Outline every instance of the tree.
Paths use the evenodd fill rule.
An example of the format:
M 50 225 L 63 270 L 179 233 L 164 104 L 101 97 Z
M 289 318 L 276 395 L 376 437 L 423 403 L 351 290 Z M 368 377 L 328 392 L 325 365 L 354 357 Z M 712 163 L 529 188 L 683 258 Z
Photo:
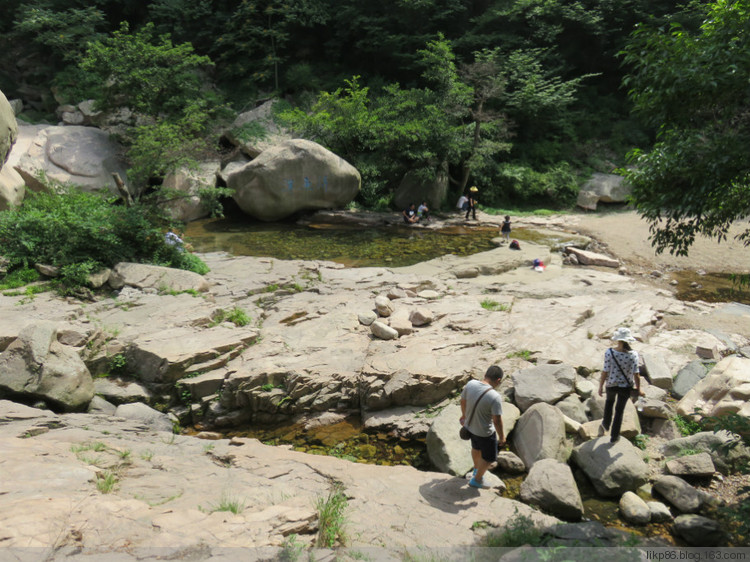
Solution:
M 750 161 L 747 148 L 750 143 L 750 2 L 746 0 L 716 0 L 707 7 L 706 16 L 698 31 L 692 34 L 676 23 L 667 29 L 638 28 L 623 53 L 625 62 L 631 69 L 624 82 L 637 111 L 659 130 L 656 143 L 650 151 L 634 150 L 630 156 L 634 169 L 625 173 L 633 188 L 633 198 L 640 214 L 650 222 L 651 239 L 658 252 L 669 250 L 672 254 L 686 255 L 697 234 L 725 241 L 730 225 L 750 214 Z M 737 236 L 745 245 L 750 244 L 750 227 Z

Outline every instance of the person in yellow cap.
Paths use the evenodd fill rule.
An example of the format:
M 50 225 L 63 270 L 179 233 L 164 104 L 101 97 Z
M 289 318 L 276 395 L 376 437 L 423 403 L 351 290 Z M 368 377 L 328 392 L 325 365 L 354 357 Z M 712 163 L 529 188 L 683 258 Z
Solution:
M 469 214 L 472 213 L 473 220 L 477 220 L 476 217 L 476 198 L 478 193 L 478 189 L 476 186 L 472 186 L 469 190 L 468 201 L 468 206 L 466 211 L 465 220 L 469 220 Z

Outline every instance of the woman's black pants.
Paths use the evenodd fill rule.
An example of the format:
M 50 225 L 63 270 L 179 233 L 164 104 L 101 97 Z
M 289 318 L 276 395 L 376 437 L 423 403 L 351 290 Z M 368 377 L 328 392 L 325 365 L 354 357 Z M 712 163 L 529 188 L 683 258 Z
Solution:
M 613 442 L 618 440 L 623 417 L 623 413 L 627 402 L 629 400 L 631 389 L 630 387 L 606 387 L 606 399 L 603 416 L 602 424 L 606 430 L 611 428 L 610 436 Z M 614 420 L 613 417 L 613 405 L 614 407 Z

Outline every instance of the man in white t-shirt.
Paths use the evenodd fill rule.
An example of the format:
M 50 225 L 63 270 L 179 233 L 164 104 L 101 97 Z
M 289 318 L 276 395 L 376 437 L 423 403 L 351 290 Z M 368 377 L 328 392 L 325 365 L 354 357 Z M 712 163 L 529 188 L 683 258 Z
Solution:
M 461 394 L 461 405 L 462 415 L 459 422 L 471 433 L 471 450 L 474 467 L 473 476 L 468 485 L 478 488 L 484 487 L 483 476 L 491 464 L 497 460 L 498 446 L 505 445 L 505 440 L 502 421 L 502 399 L 495 389 L 499 386 L 503 376 L 503 370 L 498 366 L 494 365 L 488 368 L 482 381 L 476 380 L 469 381 Z

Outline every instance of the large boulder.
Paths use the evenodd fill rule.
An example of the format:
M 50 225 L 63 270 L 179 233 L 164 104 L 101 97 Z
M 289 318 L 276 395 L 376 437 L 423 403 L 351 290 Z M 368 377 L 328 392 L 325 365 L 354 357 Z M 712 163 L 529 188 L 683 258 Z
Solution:
M 605 496 L 620 496 L 627 491 L 632 491 L 647 482 L 649 473 L 648 467 L 641 457 L 639 450 L 626 440 L 622 439 L 615 443 L 611 443 L 608 437 L 601 437 L 581 444 L 573 450 L 572 459 L 588 476 L 599 494 Z
M 729 414 L 738 414 L 750 418 L 750 359 L 739 356 L 731 356 L 723 359 L 709 372 L 707 376 L 695 384 L 680 401 L 677 407 L 677 413 L 684 416 L 691 415 L 699 408 L 705 416 L 719 416 Z
M 719 522 L 699 515 L 689 514 L 685 514 L 675 518 L 673 526 L 675 534 L 681 538 L 689 545 L 699 547 L 709 547 L 725 545 L 728 539 L 728 535 Z
M 744 463 L 750 462 L 750 450 L 742 444 L 736 444 L 733 435 L 725 431 L 715 432 L 700 432 L 689 436 L 671 440 L 661 446 L 660 452 L 667 457 L 683 456 L 685 451 L 692 451 L 705 452 L 710 455 L 716 469 L 725 474 L 737 469 Z
M 204 277 L 194 272 L 178 269 L 145 264 L 123 262 L 116 264 L 109 277 L 109 285 L 116 289 L 128 286 L 143 289 L 149 289 L 173 291 L 204 291 L 208 290 L 208 284 Z
M 12 147 L 16 140 L 18 133 L 18 129 L 15 115 L 11 106 L 4 94 L 0 90 L 0 169 L 6 161 Z
M 521 415 L 514 430 L 513 442 L 519 456 L 524 462 L 527 468 L 531 468 L 538 460 L 550 458 L 565 462 L 569 453 L 565 435 L 565 423 L 563 414 L 555 407 L 545 403 L 539 403 L 532 406 Z
M 641 354 L 646 372 L 652 385 L 664 389 L 671 389 L 673 384 L 673 380 L 670 369 L 662 353 L 648 351 Z
M 644 500 L 632 491 L 626 491 L 620 499 L 619 504 L 619 510 L 623 518 L 627 521 L 636 524 L 641 525 L 649 523 L 651 519 L 651 512 L 649 507 Z
M 585 209 L 592 210 L 596 210 L 596 206 L 598 202 L 612 203 L 624 203 L 632 191 L 632 187 L 626 182 L 622 176 L 612 174 L 594 173 L 590 179 L 582 186 L 579 192 L 578 205 Z
M 693 513 L 699 510 L 703 503 L 704 499 L 700 491 L 689 484 L 680 477 L 671 475 L 663 475 L 656 480 L 653 484 L 653 489 L 666 499 L 667 501 L 682 513 Z
M 158 431 L 172 432 L 173 428 L 172 422 L 168 416 L 140 402 L 124 404 L 117 407 L 114 414 L 115 416 L 127 419 L 136 420 Z
M 43 174 L 48 178 L 63 183 L 77 185 L 88 191 L 107 189 L 114 194 L 119 194 L 112 173 L 118 173 L 122 180 L 126 182 L 126 165 L 122 157 L 122 149 L 113 141 L 108 133 L 94 127 L 72 126 L 65 127 L 57 126 L 22 126 L 20 132 L 29 129 L 25 134 L 34 135 L 33 140 L 23 144 L 24 152 L 18 154 L 15 168 L 22 177 L 30 189 L 37 191 L 45 188 L 38 175 Z
M 701 360 L 694 360 L 689 363 L 679 370 L 673 381 L 673 385 L 671 393 L 676 398 L 681 399 L 697 384 L 707 376 L 707 369 Z
M 462 476 L 473 468 L 470 442 L 461 440 L 459 436 L 460 425 L 458 420 L 461 416 L 460 406 L 454 403 L 447 406 L 436 416 L 426 436 L 426 444 L 428 456 L 435 467 L 442 472 Z
M 582 500 L 570 467 L 566 464 L 553 459 L 543 459 L 538 461 L 533 465 L 521 486 L 520 497 L 526 503 L 536 506 L 561 518 L 568 520 L 579 520 L 583 514 L 583 507 Z
M 251 158 L 257 157 L 264 151 L 280 143 L 291 139 L 291 135 L 275 121 L 273 110 L 277 100 L 271 100 L 249 111 L 241 113 L 234 121 L 229 128 L 223 135 L 225 139 L 236 146 Z
M 208 216 L 211 210 L 202 203 L 199 191 L 203 189 L 208 189 L 216 187 L 216 181 L 220 168 L 220 162 L 201 162 L 196 167 L 184 166 L 170 173 L 164 178 L 163 187 L 176 192 L 175 196 L 170 198 L 162 206 L 171 218 L 183 222 L 190 222 Z
M 513 382 L 515 402 L 521 410 L 525 411 L 534 404 L 541 403 L 554 404 L 569 395 L 575 393 L 576 372 L 572 367 L 559 364 L 547 364 L 514 372 L 511 377 Z
M 14 111 L 2 92 L 0 92 L 0 211 L 6 209 L 10 206 L 18 206 L 25 196 L 25 187 L 22 177 L 10 166 L 4 166 L 17 139 L 18 129 Z
M 91 374 L 75 349 L 57 342 L 57 327 L 55 322 L 41 321 L 24 327 L 16 338 L 0 355 L 0 393 L 23 396 L 27 399 L 41 399 L 58 408 L 68 411 L 83 410 L 93 397 L 94 389 Z
M 406 208 L 409 204 L 414 203 L 418 205 L 423 201 L 427 202 L 430 209 L 435 209 L 439 208 L 447 197 L 449 182 L 446 166 L 441 166 L 436 172 L 435 178 L 426 181 L 422 179 L 417 175 L 413 173 L 406 173 L 394 194 L 394 201 L 398 209 Z
M 266 150 L 252 161 L 236 169 L 226 176 L 228 187 L 235 190 L 234 198 L 244 212 L 260 220 L 267 221 L 279 220 L 301 211 L 341 207 L 351 202 L 359 191 L 361 180 L 359 172 L 343 159 L 314 142 L 300 139 L 287 141 Z

